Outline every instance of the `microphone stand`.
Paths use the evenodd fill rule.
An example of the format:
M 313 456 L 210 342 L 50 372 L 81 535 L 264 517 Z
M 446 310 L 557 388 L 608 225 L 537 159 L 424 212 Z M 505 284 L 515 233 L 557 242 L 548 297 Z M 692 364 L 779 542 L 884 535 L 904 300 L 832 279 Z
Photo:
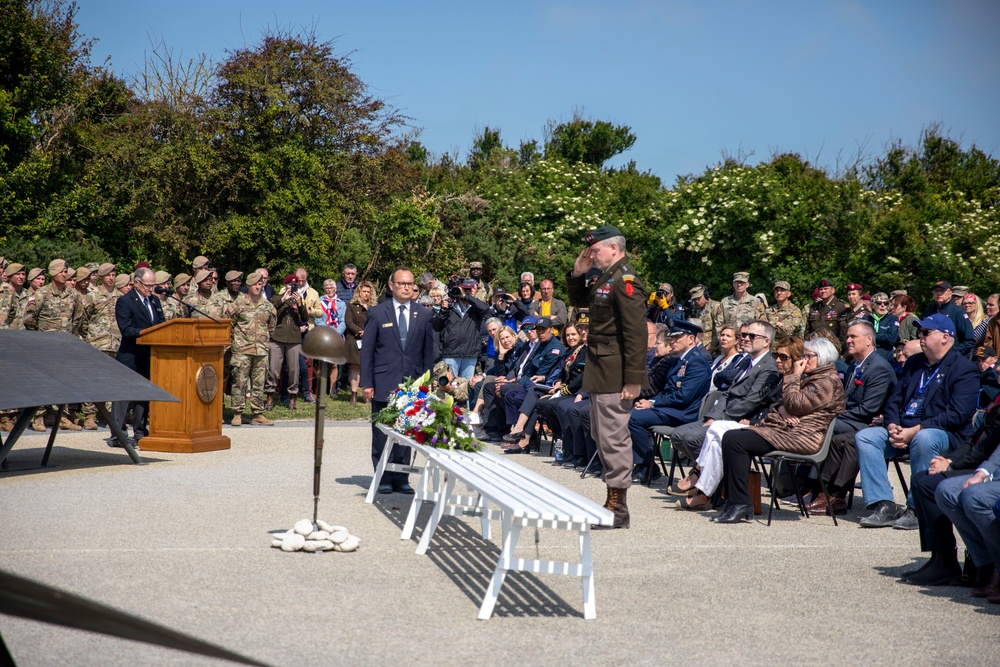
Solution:
M 194 306 L 184 301 L 175 295 L 174 290 L 165 288 L 161 293 L 185 306 L 191 310 L 200 314 L 218 324 L 224 324 L 224 322 L 214 317 Z M 240 326 L 238 322 L 230 321 L 232 325 L 239 329 L 241 332 L 246 333 L 244 329 Z

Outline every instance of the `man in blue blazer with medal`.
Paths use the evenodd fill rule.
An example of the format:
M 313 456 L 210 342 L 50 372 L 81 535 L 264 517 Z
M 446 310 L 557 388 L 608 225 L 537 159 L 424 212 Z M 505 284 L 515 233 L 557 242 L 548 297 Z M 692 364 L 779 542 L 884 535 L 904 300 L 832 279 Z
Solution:
M 909 451 L 911 471 L 928 470 L 931 459 L 949 449 L 955 449 L 969 438 L 973 431 L 972 416 L 976 408 L 979 388 L 978 367 L 959 353 L 956 347 L 956 330 L 953 322 L 946 314 L 932 314 L 917 322 L 922 353 L 911 356 L 905 364 L 902 375 L 885 406 L 883 426 L 863 429 L 854 437 L 862 479 L 862 489 L 866 506 L 873 513 L 860 521 L 860 526 L 873 528 L 891 526 L 902 529 L 916 529 L 918 524 L 913 508 L 912 492 L 907 498 L 907 508 L 898 508 L 894 501 L 885 461 L 898 453 Z
M 405 378 L 416 379 L 433 366 L 433 336 L 431 311 L 413 301 L 416 286 L 412 272 L 405 268 L 397 268 L 393 273 L 388 284 L 392 297 L 371 308 L 365 325 L 361 353 L 360 382 L 365 400 L 371 402 L 373 415 L 388 406 L 389 396 Z M 399 472 L 385 472 L 378 489 L 379 493 L 393 493 L 413 494 L 415 490 L 408 484 L 408 474 Z M 372 432 L 372 465 L 377 467 L 386 443 L 386 436 L 373 423 Z M 408 448 L 394 445 L 389 461 L 404 465 L 409 463 Z
M 137 343 L 142 331 L 165 321 L 160 299 L 153 295 L 155 285 L 153 271 L 145 266 L 135 270 L 133 289 L 117 300 L 115 308 L 116 319 L 122 338 L 116 358 L 119 362 L 148 379 L 150 375 L 150 347 L 141 345 Z M 133 408 L 133 429 L 136 442 L 148 434 L 148 402 L 136 402 L 131 404 Z M 125 421 L 130 403 L 126 401 L 119 401 L 112 404 L 112 417 L 125 431 Z M 122 446 L 116 440 L 112 440 L 112 446 Z

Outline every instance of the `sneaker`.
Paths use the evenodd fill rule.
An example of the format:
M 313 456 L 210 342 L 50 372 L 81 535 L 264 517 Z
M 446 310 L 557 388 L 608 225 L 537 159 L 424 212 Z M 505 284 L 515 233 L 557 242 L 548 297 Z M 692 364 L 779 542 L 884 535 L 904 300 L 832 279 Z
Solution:
M 907 507 L 903 513 L 893 522 L 892 527 L 896 529 L 905 530 L 915 530 L 919 528 L 919 523 L 914 511 L 912 508 Z

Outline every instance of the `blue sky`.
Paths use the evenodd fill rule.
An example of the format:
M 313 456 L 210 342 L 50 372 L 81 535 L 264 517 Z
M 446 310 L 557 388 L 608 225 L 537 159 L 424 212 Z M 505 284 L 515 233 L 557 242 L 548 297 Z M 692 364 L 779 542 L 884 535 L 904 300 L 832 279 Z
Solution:
M 478 129 L 500 128 L 504 142 L 515 147 L 523 140 L 541 139 L 548 119 L 566 120 L 578 109 L 584 116 L 630 126 L 639 139 L 614 165 L 630 160 L 672 185 L 677 175 L 699 172 L 726 153 L 753 153 L 750 162 L 766 159 L 775 151 L 792 151 L 831 169 L 861 153 L 874 157 L 894 138 L 915 145 L 924 126 L 938 122 L 954 138 L 1000 157 L 1000 2 L 892 0 L 866 2 L 632 1 L 385 2 L 176 0 L 152 3 L 117 0 L 79 0 L 80 31 L 98 40 L 91 54 L 95 64 L 108 59 L 120 75 L 138 71 L 153 41 L 162 40 L 184 59 L 201 52 L 219 60 L 227 50 L 253 44 L 265 28 L 313 26 L 320 38 L 335 40 L 338 53 L 351 54 L 355 72 L 380 96 L 412 118 L 422 141 L 435 155 L 450 151 L 464 158 Z

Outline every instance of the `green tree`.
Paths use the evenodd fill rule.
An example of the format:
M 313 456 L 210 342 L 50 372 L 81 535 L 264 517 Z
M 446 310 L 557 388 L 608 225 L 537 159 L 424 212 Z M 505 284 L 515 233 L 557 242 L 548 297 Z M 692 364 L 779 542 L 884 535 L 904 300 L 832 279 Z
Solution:
M 550 121 L 545 146 L 545 157 L 560 157 L 570 162 L 582 162 L 599 168 L 609 159 L 631 148 L 637 139 L 628 126 L 617 126 L 605 121 L 593 121 L 584 119 L 576 112 L 571 121 L 557 124 Z

